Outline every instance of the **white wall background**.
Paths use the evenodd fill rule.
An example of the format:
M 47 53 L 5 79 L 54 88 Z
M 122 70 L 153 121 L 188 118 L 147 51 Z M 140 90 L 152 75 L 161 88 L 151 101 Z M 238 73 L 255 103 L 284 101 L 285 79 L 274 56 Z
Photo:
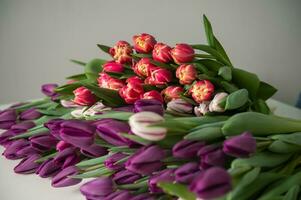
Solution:
M 75 58 L 85 61 L 97 57 L 104 56 L 94 44 L 99 43 L 110 45 L 121 39 L 130 41 L 133 34 L 144 32 L 150 33 L 156 36 L 158 41 L 163 41 L 173 46 L 177 42 L 197 43 L 205 41 L 201 18 L 201 14 L 205 13 L 211 21 L 216 34 L 228 52 L 235 65 L 257 73 L 262 79 L 275 85 L 279 90 L 275 98 L 288 103 L 294 104 L 301 89 L 301 11 L 301 0 L 228 0 L 224 1 L 208 0 L 92 0 L 0 0 L 0 103 L 4 103 L 41 97 L 39 90 L 42 83 L 54 82 L 63 83 L 65 76 L 81 72 L 81 67 L 71 64 L 68 59 Z

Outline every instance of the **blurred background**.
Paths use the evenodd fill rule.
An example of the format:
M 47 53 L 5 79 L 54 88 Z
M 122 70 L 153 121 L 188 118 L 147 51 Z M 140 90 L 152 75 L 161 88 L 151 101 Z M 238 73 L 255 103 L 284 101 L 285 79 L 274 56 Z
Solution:
M 201 17 L 205 13 L 212 23 L 215 34 L 222 43 L 235 66 L 257 73 L 261 79 L 272 84 L 280 90 L 273 98 L 294 105 L 301 90 L 301 66 L 300 62 L 301 54 L 301 0 L 295 0 L 229 0 L 225 1 L 209 0 L 89 0 L 0 0 L 0 104 L 42 97 L 39 86 L 44 83 L 64 83 L 64 77 L 81 72 L 82 68 L 69 62 L 69 59 L 76 59 L 86 61 L 96 57 L 107 57 L 96 47 L 97 43 L 112 45 L 119 40 L 125 40 L 130 41 L 134 34 L 145 32 L 154 35 L 158 41 L 162 41 L 170 45 L 181 42 L 190 43 L 205 43 L 205 37 Z

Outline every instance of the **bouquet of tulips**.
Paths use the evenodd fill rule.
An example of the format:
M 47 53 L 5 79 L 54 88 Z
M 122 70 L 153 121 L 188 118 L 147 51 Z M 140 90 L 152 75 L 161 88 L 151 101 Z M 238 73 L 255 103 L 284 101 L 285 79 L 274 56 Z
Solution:
M 15 173 L 25 174 L 34 173 L 43 178 L 51 177 L 52 187 L 64 187 L 78 184 L 84 179 L 92 179 L 80 186 L 81 193 L 89 200 L 167 200 L 171 199 L 192 200 L 200 199 L 259 200 L 296 200 L 300 198 L 301 172 L 301 121 L 279 117 L 272 114 L 265 102 L 269 98 L 277 91 L 274 87 L 260 80 L 256 74 L 234 67 L 222 46 L 213 33 L 209 20 L 204 16 L 204 24 L 208 45 L 179 43 L 172 47 L 158 41 L 151 35 L 145 33 L 133 36 L 133 46 L 125 41 L 119 41 L 113 47 L 97 44 L 100 49 L 111 56 L 114 60 L 94 59 L 86 63 L 75 60 L 71 61 L 82 66 L 84 73 L 68 77 L 69 81 L 64 85 L 48 84 L 42 85 L 42 91 L 47 97 L 39 100 L 16 104 L 0 112 L 0 128 L 7 130 L 0 135 L 0 144 L 5 147 L 3 154 L 7 159 L 23 159 L 14 169 Z

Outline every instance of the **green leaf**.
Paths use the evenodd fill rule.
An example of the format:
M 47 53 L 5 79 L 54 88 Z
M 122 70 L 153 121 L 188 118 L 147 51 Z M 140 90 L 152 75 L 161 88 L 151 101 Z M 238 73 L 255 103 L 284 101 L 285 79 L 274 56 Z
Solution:
M 199 129 L 189 133 L 184 137 L 184 139 L 191 140 L 203 141 L 207 142 L 211 142 L 219 139 L 224 138 L 224 135 L 223 135 L 220 127 L 204 127 L 206 128 Z
M 103 176 L 107 176 L 112 174 L 114 172 L 104 167 L 102 168 L 101 168 L 90 171 L 80 174 L 74 176 L 70 176 L 70 178 L 81 179 L 90 178 Z
M 152 143 L 152 142 L 142 138 L 138 136 L 126 133 L 122 133 L 122 136 L 138 143 L 144 145 L 148 145 Z
M 227 96 L 226 101 L 225 109 L 227 110 L 231 110 L 239 108 L 246 104 L 248 100 L 248 91 L 245 89 L 241 89 L 232 93 Z
M 83 80 L 87 78 L 85 74 L 77 74 L 75 75 L 71 75 L 73 76 L 66 77 L 66 79 L 77 80 Z
M 149 54 L 135 53 L 137 54 L 132 54 L 133 57 L 140 58 L 152 58 L 152 56 L 153 55 Z
M 277 89 L 274 87 L 265 82 L 262 82 L 261 80 L 257 93 L 257 97 L 262 99 L 265 100 L 269 99 L 272 96 L 277 92 Z
M 96 82 L 97 77 L 98 79 L 99 74 L 102 70 L 102 65 L 106 63 L 108 61 L 101 59 L 94 59 L 92 60 L 86 64 L 85 69 L 85 73 L 87 77 L 87 79 L 88 79 L 93 82 Z
M 40 158 L 34 161 L 37 163 L 42 163 L 47 160 L 51 158 L 54 158 L 57 154 L 57 152 L 51 154 L 49 154 Z
M 113 153 L 121 152 L 127 154 L 133 154 L 136 150 L 137 149 L 130 148 L 126 146 L 114 146 L 116 147 L 112 147 L 108 149 L 110 152 L 115 152 Z
M 269 107 L 264 100 L 260 99 L 258 99 L 254 101 L 252 106 L 254 109 L 254 111 L 259 112 L 265 114 L 270 114 L 271 112 Z
M 258 90 L 260 85 L 260 81 L 256 74 L 245 71 L 241 69 L 234 68 L 233 70 L 232 68 L 232 79 L 233 83 L 240 87 L 238 88 L 243 88 L 247 89 L 250 94 L 250 96 L 254 99 L 256 98 Z
M 15 136 L 10 138 L 11 139 L 15 139 L 28 138 L 32 136 L 42 135 L 47 134 L 49 134 L 48 129 L 44 127 L 31 131 L 26 132 L 22 134 L 18 135 Z
M 56 92 L 60 94 L 66 95 L 69 94 L 73 94 L 73 91 L 82 85 L 78 82 L 73 82 L 75 83 L 66 84 L 56 88 L 55 91 Z
M 207 41 L 209 45 L 210 46 L 214 48 L 215 48 L 214 36 L 213 33 L 211 24 L 205 15 L 203 15 L 203 19 L 204 27 L 206 35 Z
M 239 88 L 235 85 L 232 83 L 230 83 L 226 81 L 221 81 L 220 84 L 221 86 L 226 92 L 231 93 L 232 93 L 238 90 Z
M 225 65 L 230 66 L 231 66 L 233 65 L 218 52 L 218 51 L 211 47 L 207 45 L 198 44 L 196 45 L 192 45 L 191 44 L 192 48 L 200 50 L 205 52 L 213 56 L 219 61 Z
M 297 133 L 288 134 L 274 135 L 270 137 L 275 140 L 280 140 L 284 142 L 301 146 L 301 132 L 295 132 Z
M 176 68 L 168 64 L 153 60 L 154 59 L 150 59 L 150 63 L 151 63 L 159 67 L 161 67 L 167 69 L 173 70 L 176 69 Z
M 300 185 L 294 185 L 294 186 L 290 188 L 284 197 L 283 200 L 297 200 L 298 198 L 298 197 L 300 190 Z
M 130 118 L 129 117 L 133 115 L 133 113 L 131 112 L 114 111 L 113 111 L 110 111 L 106 112 L 100 115 L 97 115 L 86 118 L 90 120 L 95 120 L 108 118 L 115 119 L 119 120 L 126 121 Z
M 195 200 L 196 198 L 195 194 L 189 191 L 187 187 L 187 186 L 177 183 L 171 183 L 163 182 L 159 182 L 157 185 L 165 192 L 171 195 L 176 196 L 184 200 Z
M 99 164 L 102 164 L 109 156 L 110 155 L 106 155 L 104 156 L 103 156 L 96 158 L 91 159 L 82 161 L 80 163 L 76 164 L 76 167 L 83 168 L 84 168 L 92 166 Z
M 217 61 L 208 59 L 202 59 L 200 60 L 195 61 L 195 63 L 199 63 L 205 66 L 208 70 L 213 71 L 217 73 L 218 73 L 219 69 L 225 65 Z
M 228 59 L 228 61 L 231 65 L 232 67 L 232 64 L 226 52 L 221 44 L 217 39 L 218 38 L 214 37 L 214 41 L 216 50 L 222 55 L 223 55 L 223 56 L 227 61 Z
M 232 69 L 230 67 L 224 66 L 225 67 L 221 67 L 218 72 L 219 77 L 220 76 L 227 81 L 231 81 L 232 77 Z
M 83 66 L 84 66 L 87 64 L 84 62 L 72 59 L 70 61 L 76 64 Z
M 69 109 L 66 109 L 68 108 L 60 107 L 62 108 L 58 108 L 53 110 L 46 110 L 38 109 L 39 112 L 45 115 L 54 116 L 61 116 L 71 112 L 73 110 Z
M 111 47 L 105 45 L 99 44 L 96 45 L 104 52 L 109 54 L 110 49 Z
M 293 144 L 285 142 L 280 140 L 277 140 L 275 141 L 271 144 L 269 145 L 268 150 L 275 153 L 292 153 L 297 152 L 301 150 L 301 146 L 300 146 Z

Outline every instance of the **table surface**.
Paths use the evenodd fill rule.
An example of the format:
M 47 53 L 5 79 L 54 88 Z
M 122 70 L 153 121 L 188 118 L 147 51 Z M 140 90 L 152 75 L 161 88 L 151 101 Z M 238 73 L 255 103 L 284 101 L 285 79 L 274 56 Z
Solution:
M 55 188 L 51 187 L 49 178 L 43 179 L 35 175 L 20 175 L 13 172 L 14 166 L 20 161 L 13 161 L 5 159 L 3 156 L 0 156 L 0 200 L 41 200 L 39 199 L 47 200 L 83 200 L 84 198 L 79 191 L 79 186 L 82 184 L 65 188 Z M 301 110 L 297 108 L 291 106 L 272 99 L 268 101 L 268 104 L 276 115 L 298 119 L 301 119 Z M 0 152 L 3 152 L 3 147 L 0 147 Z M 4 106 L 0 106 L 0 110 L 6 107 Z

